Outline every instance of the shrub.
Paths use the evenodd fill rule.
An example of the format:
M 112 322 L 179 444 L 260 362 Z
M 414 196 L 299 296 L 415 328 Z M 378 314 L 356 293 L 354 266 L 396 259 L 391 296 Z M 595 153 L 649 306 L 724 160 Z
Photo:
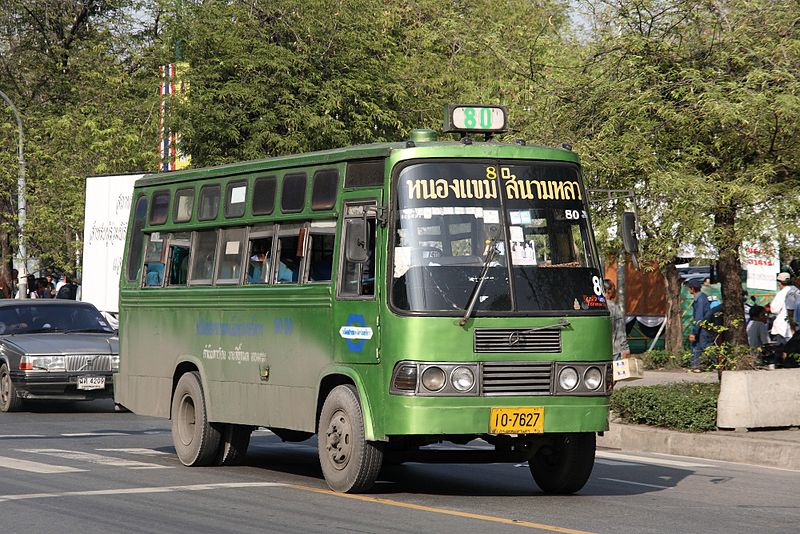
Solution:
M 610 400 L 611 408 L 624 422 L 649 425 L 693 432 L 716 430 L 716 407 L 720 388 L 718 384 L 688 383 L 680 383 L 649 386 L 637 386 L 621 388 L 614 391 Z
M 656 350 L 648 351 L 639 355 L 643 361 L 645 368 L 653 370 L 658 369 L 675 369 L 683 366 L 684 354 L 677 354 L 667 350 Z

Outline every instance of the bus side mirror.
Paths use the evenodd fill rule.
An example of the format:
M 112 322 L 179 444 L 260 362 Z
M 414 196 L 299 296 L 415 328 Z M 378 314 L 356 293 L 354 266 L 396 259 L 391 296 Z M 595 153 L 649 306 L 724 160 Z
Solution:
M 353 263 L 362 263 L 366 262 L 368 258 L 367 231 L 367 221 L 363 218 L 346 219 L 345 236 L 346 234 L 345 253 L 347 261 Z
M 636 218 L 634 212 L 624 212 L 622 216 L 621 227 L 621 232 L 625 251 L 630 254 L 633 260 L 634 267 L 638 269 L 638 262 L 637 257 L 639 250 L 639 243 L 636 228 Z

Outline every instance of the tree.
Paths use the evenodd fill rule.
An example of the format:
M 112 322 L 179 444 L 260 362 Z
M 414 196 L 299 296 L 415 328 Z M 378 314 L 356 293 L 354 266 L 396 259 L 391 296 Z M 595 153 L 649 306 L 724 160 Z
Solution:
M 788 231 L 798 207 L 787 204 L 797 198 L 800 109 L 798 70 L 798 8 L 794 2 L 757 0 L 706 1 L 702 0 L 623 0 L 591 3 L 595 32 L 584 70 L 571 86 L 574 108 L 566 113 L 582 139 L 575 142 L 586 156 L 586 168 L 597 183 L 636 190 L 640 203 L 641 225 L 645 234 L 644 255 L 667 269 L 687 244 L 704 254 L 717 253 L 723 289 L 725 320 L 733 342 L 746 343 L 741 307 L 742 298 L 740 253 L 743 241 Z
M 136 0 L 56 0 L 32 3 L 22 0 L 3 0 L 0 12 L 0 87 L 12 97 L 22 113 L 26 131 L 26 150 L 28 164 L 28 219 L 26 229 L 27 253 L 38 259 L 42 267 L 74 272 L 82 235 L 84 177 L 89 175 L 132 171 L 154 167 L 157 119 L 157 70 L 147 54 L 153 43 L 142 40 L 140 23 L 134 24 L 133 14 L 144 5 Z M 0 166 L 0 180 L 10 194 L 16 191 L 15 165 Z M 3 209 L 2 231 L 15 233 L 14 211 Z M 4 132 L 8 129 L 4 115 L 0 123 Z M 5 136 L 0 141 L 5 146 L 9 142 Z M 8 202 L 8 197 L 2 195 L 0 202 Z

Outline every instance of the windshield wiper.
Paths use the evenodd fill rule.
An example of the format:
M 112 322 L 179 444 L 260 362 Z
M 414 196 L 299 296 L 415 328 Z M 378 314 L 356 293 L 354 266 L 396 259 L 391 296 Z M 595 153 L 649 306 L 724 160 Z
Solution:
M 62 328 L 51 328 L 47 327 L 45 328 L 40 328 L 30 329 L 22 331 L 16 332 L 19 334 L 46 333 L 61 333 L 66 331 Z
M 554 329 L 554 328 L 563 329 L 567 328 L 571 326 L 571 322 L 565 318 L 561 318 L 556 324 L 541 326 L 528 329 L 518 332 L 518 334 L 522 334 L 531 333 L 543 330 Z
M 113 333 L 113 330 L 108 329 L 96 328 L 81 328 L 75 329 L 64 330 L 65 333 Z
M 497 252 L 497 237 L 493 237 L 489 243 L 486 257 L 483 264 L 481 272 L 468 302 L 464 316 L 460 319 L 458 324 L 463 327 L 471 315 L 485 280 L 488 269 Z

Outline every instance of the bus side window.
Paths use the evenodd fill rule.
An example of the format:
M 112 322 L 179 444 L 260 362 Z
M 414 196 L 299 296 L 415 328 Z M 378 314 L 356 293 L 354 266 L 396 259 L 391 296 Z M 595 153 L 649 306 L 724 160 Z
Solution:
M 274 239 L 270 236 L 250 240 L 248 267 L 247 276 L 247 284 L 262 284 L 270 282 L 270 256 Z
M 170 250 L 171 259 L 170 264 L 168 284 L 171 286 L 186 286 L 188 278 L 188 269 L 190 258 L 190 250 L 189 246 L 171 245 Z
M 234 228 L 219 231 L 221 236 L 218 255 L 217 279 L 216 277 L 217 284 L 238 284 L 240 279 L 240 272 L 244 249 L 243 245 L 245 234 L 245 228 Z
M 214 230 L 194 231 L 193 247 L 194 253 L 192 258 L 189 279 L 191 284 L 211 284 L 214 271 L 215 257 L 217 241 L 217 232 Z
M 344 257 L 342 261 L 342 269 L 339 295 L 349 297 L 370 297 L 375 295 L 375 234 L 376 226 L 374 218 L 367 218 L 368 250 L 368 259 L 363 263 L 358 263 L 350 262 Z M 345 235 L 342 240 L 347 243 L 347 236 Z
M 336 221 L 318 221 L 311 223 L 310 232 L 309 269 L 308 270 L 308 281 L 313 282 L 329 282 L 332 278 L 332 271 L 335 240 L 335 233 Z
M 279 230 L 278 247 L 278 262 L 275 282 L 278 284 L 297 283 L 303 258 L 299 253 L 300 235 L 300 228 L 296 227 L 287 228 L 283 227 Z
M 163 250 L 164 240 L 160 237 L 159 233 L 154 233 L 147 236 L 147 242 L 144 261 L 143 287 L 159 287 L 163 286 L 164 276 L 164 263 Z

